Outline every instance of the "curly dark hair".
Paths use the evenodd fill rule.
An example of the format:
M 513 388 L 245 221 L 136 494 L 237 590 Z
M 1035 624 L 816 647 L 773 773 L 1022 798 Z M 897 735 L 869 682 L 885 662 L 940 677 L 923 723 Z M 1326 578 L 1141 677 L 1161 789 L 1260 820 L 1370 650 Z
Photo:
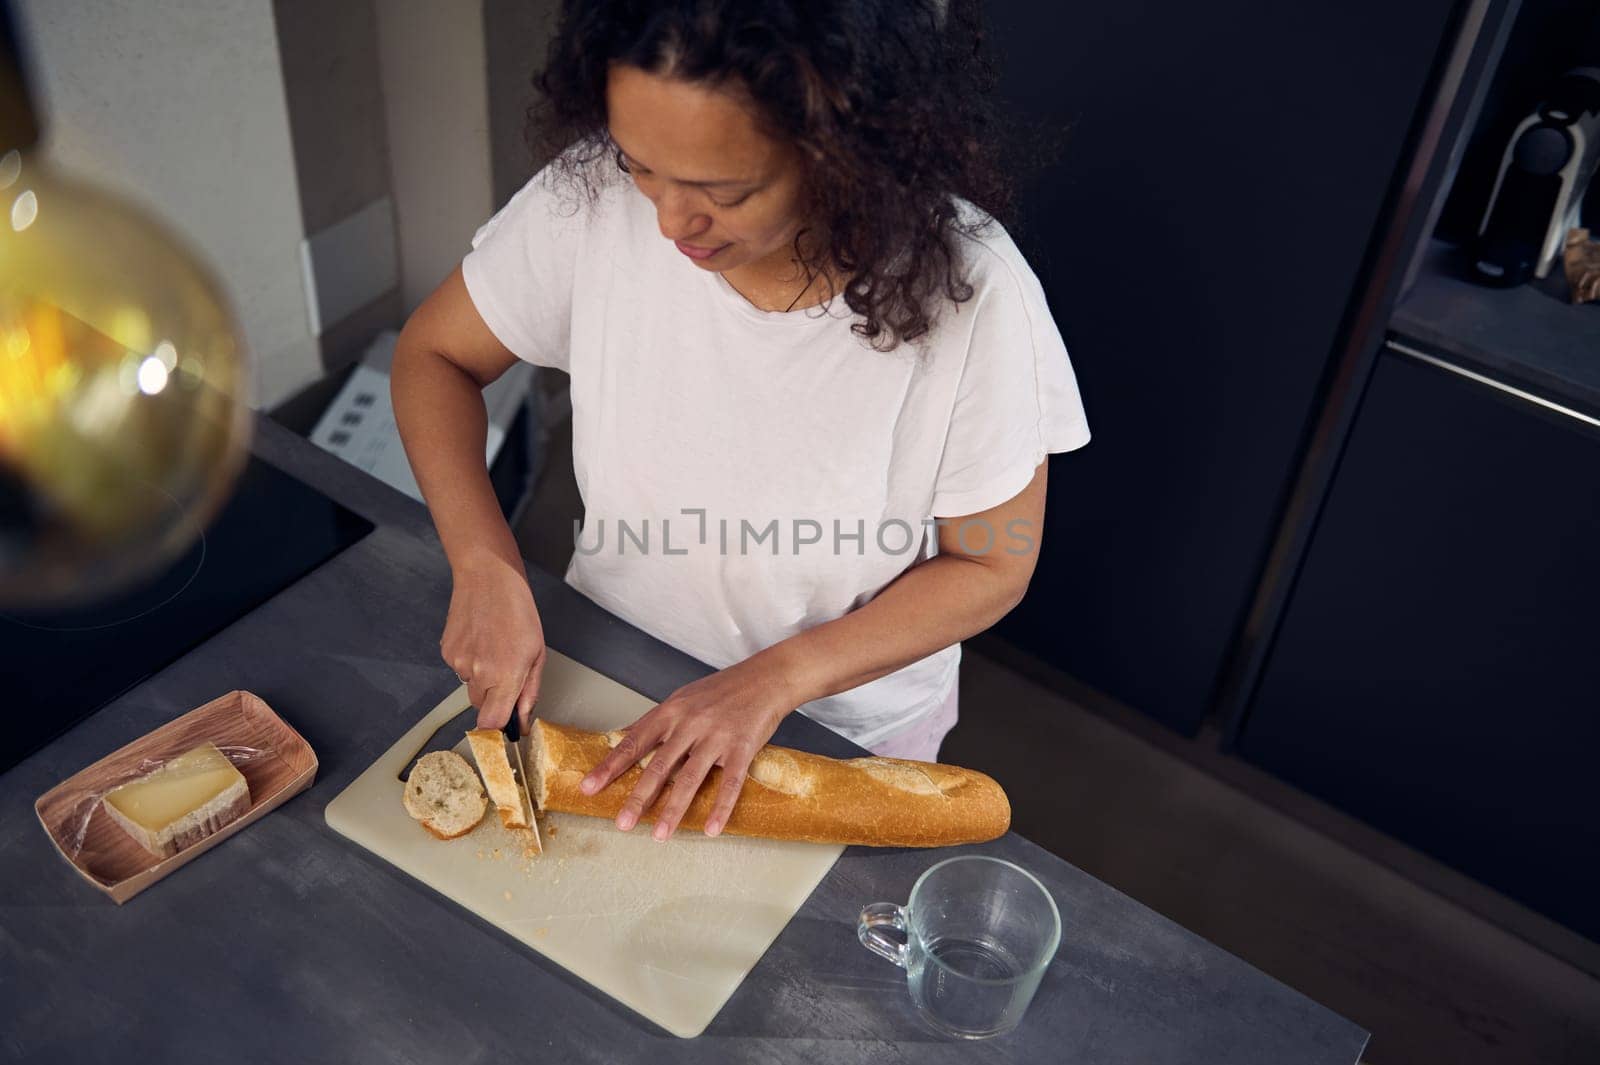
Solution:
M 605 90 L 608 67 L 615 62 L 705 85 L 739 87 L 754 103 L 762 130 L 801 149 L 810 217 L 829 236 L 824 247 L 794 253 L 809 273 L 829 264 L 848 278 L 839 293 L 855 316 L 854 333 L 883 351 L 926 335 L 936 318 L 942 297 L 959 304 L 972 296 L 955 248 L 957 234 L 975 235 L 993 218 L 1009 223 L 1014 199 L 991 93 L 996 79 L 975 0 L 565 0 L 545 68 L 534 80 L 542 98 L 529 110 L 529 146 L 593 196 L 602 168 L 617 155 L 606 126 Z M 952 196 L 966 199 L 980 210 L 962 217 Z

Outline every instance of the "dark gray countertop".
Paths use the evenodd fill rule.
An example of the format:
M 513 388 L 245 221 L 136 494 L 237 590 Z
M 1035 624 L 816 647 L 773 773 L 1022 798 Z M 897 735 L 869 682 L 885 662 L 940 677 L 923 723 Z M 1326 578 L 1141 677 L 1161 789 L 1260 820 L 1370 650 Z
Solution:
M 595 1062 L 1025 1061 L 1352 1065 L 1367 1040 L 1361 1029 L 1014 834 L 970 850 L 1004 856 L 1032 870 L 1055 895 L 1066 925 L 1060 949 L 1020 1030 L 978 1044 L 941 1041 L 913 1013 L 901 972 L 856 944 L 854 918 L 868 900 L 904 901 L 917 874 L 951 852 L 849 849 L 699 1040 L 677 1040 L 335 833 L 322 821 L 325 804 L 457 684 L 436 649 L 449 589 L 448 570 L 421 507 L 264 420 L 255 452 L 378 523 L 374 533 L 1 776 L 0 792 L 0 1059 L 32 1062 L 455 1063 L 525 1060 Z M 32 800 L 58 781 L 181 712 L 237 687 L 257 692 L 305 736 L 321 759 L 315 787 L 119 908 L 81 880 L 54 851 L 32 812 Z M 551 646 L 651 696 L 662 697 L 706 668 L 616 619 L 549 575 L 531 574 Z M 860 753 L 846 740 L 793 714 L 776 741 L 829 754 Z

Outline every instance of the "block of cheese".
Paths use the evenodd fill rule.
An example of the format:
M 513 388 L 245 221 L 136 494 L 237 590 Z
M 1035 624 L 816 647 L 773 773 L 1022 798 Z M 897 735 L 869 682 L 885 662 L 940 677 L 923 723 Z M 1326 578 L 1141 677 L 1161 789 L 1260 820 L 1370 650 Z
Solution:
M 154 771 L 108 792 L 102 799 L 103 809 L 133 838 L 154 855 L 166 858 L 219 830 L 250 810 L 251 798 L 246 780 L 236 767 L 212 743 L 205 743 L 173 758 Z

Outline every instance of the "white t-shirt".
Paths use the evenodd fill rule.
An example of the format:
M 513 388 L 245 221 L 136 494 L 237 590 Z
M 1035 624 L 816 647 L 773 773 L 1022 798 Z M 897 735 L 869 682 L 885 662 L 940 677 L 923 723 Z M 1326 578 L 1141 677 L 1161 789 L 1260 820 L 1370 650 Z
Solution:
M 979 513 L 1019 494 L 1047 454 L 1081 447 L 1090 438 L 1071 365 L 1037 279 L 998 222 L 980 240 L 960 239 L 973 298 L 942 309 L 930 335 L 885 353 L 853 335 L 845 302 L 786 313 L 760 311 L 718 274 L 700 269 L 659 233 L 653 204 L 624 178 L 606 182 L 593 204 L 551 183 L 546 169 L 477 232 L 462 268 L 468 292 L 487 326 L 518 358 L 570 372 L 575 472 L 586 516 L 565 581 L 609 610 L 714 668 L 726 667 L 800 631 L 839 617 L 865 602 L 937 547 L 931 519 Z M 956 681 L 960 650 L 956 644 L 872 682 L 798 709 L 866 747 L 941 708 Z M 1026 530 L 996 529 L 992 550 L 1021 550 Z M 984 549 L 984 534 L 974 529 L 964 546 Z

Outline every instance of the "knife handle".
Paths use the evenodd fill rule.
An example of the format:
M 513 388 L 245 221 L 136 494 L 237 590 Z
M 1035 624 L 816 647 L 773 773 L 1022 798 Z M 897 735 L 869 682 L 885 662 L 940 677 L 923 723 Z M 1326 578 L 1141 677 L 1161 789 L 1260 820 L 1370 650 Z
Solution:
M 511 714 L 503 730 L 507 740 L 515 745 L 520 739 L 520 724 L 517 709 L 513 706 Z

